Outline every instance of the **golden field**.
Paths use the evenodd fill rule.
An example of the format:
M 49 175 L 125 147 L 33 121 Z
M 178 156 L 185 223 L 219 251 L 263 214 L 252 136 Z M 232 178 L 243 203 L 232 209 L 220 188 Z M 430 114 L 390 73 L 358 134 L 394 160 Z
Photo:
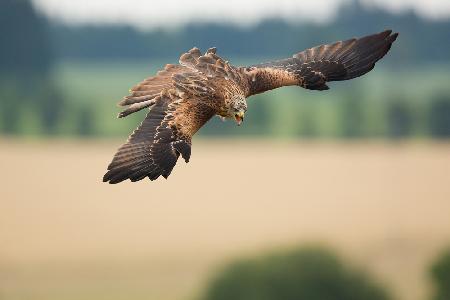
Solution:
M 168 180 L 148 181 L 111 185 L 100 182 L 104 171 L 120 141 L 105 142 L 83 141 L 23 141 L 3 139 L 0 143 L 0 300 L 133 299 L 190 300 L 200 294 L 209 277 L 221 266 L 233 258 L 311 243 L 323 244 L 334 249 L 349 262 L 369 272 L 392 291 L 396 300 L 420 300 L 429 298 L 430 288 L 426 270 L 430 263 L 450 242 L 450 144 L 425 142 L 393 143 L 374 142 L 328 143 L 307 143 L 231 140 L 194 140 L 191 162 L 186 165 L 181 159 Z

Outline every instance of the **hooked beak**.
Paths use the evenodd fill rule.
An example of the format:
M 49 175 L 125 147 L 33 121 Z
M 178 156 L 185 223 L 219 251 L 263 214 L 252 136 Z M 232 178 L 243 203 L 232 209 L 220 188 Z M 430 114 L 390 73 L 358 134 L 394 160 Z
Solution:
M 241 111 L 239 112 L 238 112 L 234 115 L 237 125 L 240 126 L 244 119 L 244 115 L 245 113 Z

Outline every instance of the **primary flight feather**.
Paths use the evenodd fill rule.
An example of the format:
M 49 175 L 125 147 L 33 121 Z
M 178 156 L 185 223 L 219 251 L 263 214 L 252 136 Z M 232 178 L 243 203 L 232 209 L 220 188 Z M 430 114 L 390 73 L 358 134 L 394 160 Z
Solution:
M 128 107 L 119 114 L 119 119 L 147 107 L 151 109 L 142 123 L 132 134 L 126 143 L 119 148 L 102 180 L 114 184 L 126 180 L 137 181 L 148 177 L 151 181 L 161 176 L 168 178 L 180 155 L 188 163 L 191 153 L 191 138 L 210 119 L 216 115 L 226 118 L 233 118 L 240 126 L 247 108 L 246 97 L 284 86 L 295 85 L 312 90 L 328 90 L 327 82 L 346 80 L 358 77 L 372 70 L 376 62 L 388 52 L 399 34 L 387 31 L 357 39 L 356 38 L 311 48 L 296 54 L 289 58 L 246 67 L 235 67 L 217 55 L 215 47 L 208 49 L 204 55 L 195 47 L 180 57 L 178 65 L 169 64 L 154 76 L 144 80 L 130 90 L 130 95 L 125 97 L 118 105 Z

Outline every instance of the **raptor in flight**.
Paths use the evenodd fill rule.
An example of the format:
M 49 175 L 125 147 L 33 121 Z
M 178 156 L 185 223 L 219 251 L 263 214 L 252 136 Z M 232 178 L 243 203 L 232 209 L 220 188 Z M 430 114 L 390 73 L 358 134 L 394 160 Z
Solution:
M 120 118 L 148 107 L 150 110 L 142 123 L 132 134 L 126 143 L 119 148 L 102 180 L 114 184 L 126 180 L 137 181 L 148 177 L 151 181 L 161 176 L 168 178 L 180 155 L 188 163 L 191 153 L 191 138 L 210 119 L 215 115 L 233 119 L 240 125 L 247 109 L 246 97 L 284 86 L 296 85 L 311 90 L 329 90 L 327 82 L 352 79 L 365 74 L 374 68 L 375 63 L 387 53 L 399 34 L 388 30 L 381 33 L 315 47 L 298 53 L 288 58 L 246 67 L 235 67 L 217 55 L 215 47 L 208 49 L 204 55 L 195 47 L 180 57 L 178 65 L 169 64 L 155 76 L 147 78 L 130 90 L 130 95 L 125 97 L 118 105 L 128 107 L 119 114 Z

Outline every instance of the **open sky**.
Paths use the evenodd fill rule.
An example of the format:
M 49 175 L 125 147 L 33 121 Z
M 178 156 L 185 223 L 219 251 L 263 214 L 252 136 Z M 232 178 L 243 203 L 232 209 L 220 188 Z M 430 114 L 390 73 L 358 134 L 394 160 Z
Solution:
M 180 26 L 191 21 L 206 21 L 231 22 L 240 25 L 250 25 L 269 17 L 281 17 L 291 21 L 306 20 L 311 20 L 319 22 L 326 22 L 329 18 L 334 16 L 337 8 L 341 2 L 350 0 L 256 0 L 249 1 L 241 0 L 212 1 L 208 0 L 113 0 L 33 0 L 37 7 L 47 15 L 65 22 L 78 24 L 87 23 L 124 23 L 147 29 L 158 27 L 168 28 Z M 360 0 L 365 5 L 374 5 L 398 12 L 411 9 L 415 10 L 418 14 L 427 18 L 450 18 L 450 0 Z

